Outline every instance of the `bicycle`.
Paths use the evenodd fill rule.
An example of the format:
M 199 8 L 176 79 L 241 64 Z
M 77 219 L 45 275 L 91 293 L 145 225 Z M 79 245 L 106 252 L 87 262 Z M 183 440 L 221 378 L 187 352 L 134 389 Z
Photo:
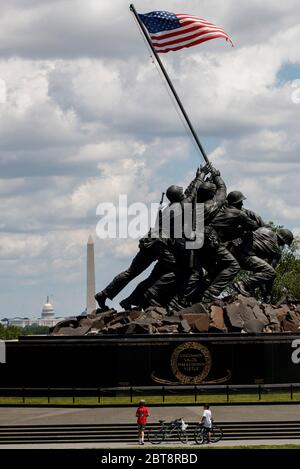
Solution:
M 196 426 L 194 433 L 194 439 L 197 445 L 198 444 L 202 444 L 208 442 L 208 432 L 206 428 L 202 426 L 202 424 L 201 423 Z M 211 443 L 215 443 L 219 441 L 223 438 L 223 433 L 222 428 L 218 426 L 213 424 L 211 429 L 210 430 L 210 441 Z
M 159 444 L 163 441 L 168 437 L 173 436 L 176 434 L 179 440 L 183 443 L 188 443 L 188 436 L 186 431 L 187 425 L 181 417 L 180 419 L 176 419 L 168 423 L 165 422 L 165 420 L 159 420 L 160 426 L 158 429 L 153 429 L 149 430 L 148 437 L 149 442 L 153 444 Z

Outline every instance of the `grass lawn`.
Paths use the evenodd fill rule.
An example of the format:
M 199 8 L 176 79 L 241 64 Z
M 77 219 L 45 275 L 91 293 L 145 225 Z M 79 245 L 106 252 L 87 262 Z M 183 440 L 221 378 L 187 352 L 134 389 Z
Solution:
M 196 401 L 194 395 L 167 395 L 163 401 L 162 396 L 144 395 L 133 396 L 132 403 L 129 396 L 101 396 L 99 400 L 97 396 L 75 397 L 51 397 L 49 400 L 48 397 L 26 397 L 23 401 L 22 397 L 0 397 L 0 404 L 7 404 L 16 405 L 20 404 L 35 405 L 45 405 L 49 404 L 54 405 L 108 405 L 112 404 L 117 405 L 124 405 L 137 404 L 141 398 L 145 398 L 149 405 L 160 404 L 174 404 L 183 403 L 181 404 L 197 403 L 210 402 L 212 405 L 216 403 L 230 403 L 267 402 L 300 402 L 300 392 L 293 394 L 293 401 L 291 401 L 291 397 L 289 393 L 262 393 L 260 401 L 258 394 L 231 394 L 228 401 L 226 395 L 222 395 L 202 394 L 198 395 Z

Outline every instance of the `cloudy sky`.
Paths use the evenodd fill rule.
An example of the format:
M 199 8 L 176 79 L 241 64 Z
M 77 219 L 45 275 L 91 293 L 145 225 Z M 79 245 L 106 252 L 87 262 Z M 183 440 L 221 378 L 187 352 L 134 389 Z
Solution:
M 130 202 L 144 201 L 148 204 L 159 200 L 161 191 L 173 183 L 187 184 L 201 158 L 177 113 L 146 48 L 125 0 L 3 0 L 0 4 L 0 201 L 1 206 L 0 237 L 0 317 L 37 316 L 48 293 L 58 315 L 78 314 L 85 308 L 85 271 L 86 241 L 90 233 L 94 234 L 99 217 L 96 213 L 97 204 L 105 202 L 117 203 L 119 194 L 127 194 Z M 162 56 L 164 63 L 204 146 L 226 181 L 229 190 L 240 189 L 247 195 L 247 206 L 259 212 L 264 218 L 286 226 L 300 233 L 299 177 L 300 135 L 300 15 L 299 0 L 239 0 L 148 0 L 136 0 L 136 9 L 142 13 L 158 10 L 195 14 L 221 25 L 233 39 L 235 48 L 220 39 Z M 128 265 L 137 248 L 136 240 L 95 240 L 97 289 L 101 289 L 117 273 Z

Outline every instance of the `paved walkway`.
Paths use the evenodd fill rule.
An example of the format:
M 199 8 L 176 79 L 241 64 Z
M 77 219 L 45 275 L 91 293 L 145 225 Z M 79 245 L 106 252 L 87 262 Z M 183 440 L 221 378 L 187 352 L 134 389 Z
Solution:
M 92 449 L 90 448 L 97 449 L 130 449 L 129 450 L 142 448 L 148 450 L 152 450 L 158 453 L 163 451 L 166 448 L 174 449 L 176 448 L 185 449 L 189 451 L 197 450 L 205 448 L 222 448 L 240 446 L 246 446 L 250 448 L 254 446 L 269 445 L 296 445 L 300 448 L 300 439 L 269 440 L 253 440 L 221 441 L 217 443 L 206 445 L 196 445 L 192 440 L 186 445 L 181 445 L 174 443 L 165 443 L 161 445 L 153 445 L 147 442 L 142 447 L 132 442 L 123 443 L 125 442 L 116 443 L 112 442 L 106 443 L 63 443 L 59 444 L 55 443 L 49 444 L 45 443 L 37 444 L 18 444 L 4 445 L 0 444 L 0 450 L 11 449 Z
M 0 426 L 9 425 L 51 425 L 74 424 L 92 424 L 135 423 L 135 408 L 0 408 Z M 300 404 L 296 405 L 238 406 L 217 406 L 212 408 L 215 421 L 239 421 L 243 422 L 250 421 L 288 421 L 300 419 Z M 65 443 L 61 444 L 55 443 L 0 445 L 0 451 L 6 449 L 79 449 L 90 448 L 113 449 L 122 448 L 132 449 L 139 448 L 133 442 L 107 443 L 100 443 Z M 202 407 L 158 407 L 152 406 L 150 410 L 151 414 L 149 422 L 156 422 L 162 418 L 169 420 L 182 417 L 187 421 L 198 421 L 202 411 Z M 251 440 L 223 441 L 209 446 L 210 448 L 219 447 L 270 445 L 295 444 L 300 446 L 300 439 L 287 439 L 283 440 Z M 146 443 L 143 449 L 178 448 L 178 444 L 174 443 L 164 444 L 164 446 L 156 446 Z M 200 448 L 191 440 L 187 445 L 182 445 L 181 448 L 187 448 L 191 450 Z
M 74 424 L 99 424 L 103 423 L 107 424 L 120 423 L 135 423 L 135 408 L 23 408 L 13 408 L 0 408 L 0 425 L 51 425 Z M 260 406 L 252 405 L 248 406 L 244 405 L 236 406 L 220 406 L 212 407 L 213 416 L 215 421 L 239 421 L 243 422 L 250 421 L 283 421 L 300 420 L 300 403 L 291 405 L 272 405 Z M 202 411 L 202 407 L 189 407 L 160 407 L 150 406 L 150 423 L 156 422 L 160 419 L 164 419 L 169 420 L 182 417 L 187 421 L 198 421 Z

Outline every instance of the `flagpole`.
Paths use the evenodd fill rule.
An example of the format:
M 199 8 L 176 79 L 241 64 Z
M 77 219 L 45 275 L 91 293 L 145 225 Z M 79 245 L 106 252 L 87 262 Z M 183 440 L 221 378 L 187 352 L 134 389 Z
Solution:
M 168 84 L 179 107 L 193 136 L 198 148 L 200 151 L 206 163 L 210 164 L 206 153 L 199 139 L 189 118 L 176 91 L 173 85 L 161 60 L 153 46 L 152 42 L 145 27 L 140 18 L 133 4 L 129 7 L 136 19 L 144 35 L 146 40 L 149 45 L 162 72 Z

